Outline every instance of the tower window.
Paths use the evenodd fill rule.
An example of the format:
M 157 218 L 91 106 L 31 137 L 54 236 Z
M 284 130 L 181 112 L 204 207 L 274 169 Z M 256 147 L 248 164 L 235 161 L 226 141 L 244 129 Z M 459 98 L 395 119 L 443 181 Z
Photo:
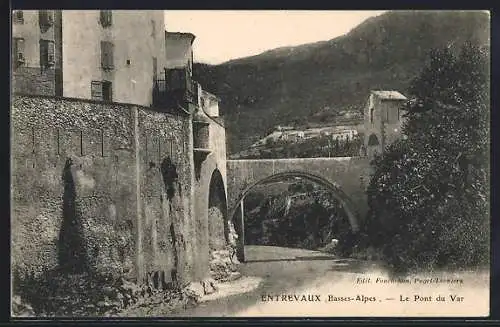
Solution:
M 373 125 L 373 118 L 374 112 L 374 108 L 372 108 L 374 107 L 370 108 L 370 121 Z
M 112 11 L 110 10 L 101 10 L 100 13 L 100 22 L 103 27 L 108 27 L 112 25 Z
M 50 67 L 54 66 L 55 62 L 55 46 L 54 41 L 50 40 L 40 40 L 40 63 L 41 67 Z
M 19 11 L 14 11 L 13 20 L 14 23 L 20 24 L 24 24 L 24 14 L 22 10 L 17 10 Z

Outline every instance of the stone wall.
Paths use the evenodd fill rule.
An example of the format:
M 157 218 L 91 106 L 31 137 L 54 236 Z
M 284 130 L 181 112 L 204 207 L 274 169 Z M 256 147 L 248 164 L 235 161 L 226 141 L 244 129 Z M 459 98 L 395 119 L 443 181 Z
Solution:
M 97 272 L 118 274 L 140 282 L 167 283 L 173 279 L 181 280 L 190 279 L 205 269 L 192 255 L 201 249 L 191 248 L 190 242 L 194 233 L 193 212 L 194 206 L 192 144 L 192 133 L 190 117 L 161 114 L 142 107 L 120 104 L 110 104 L 65 98 L 17 95 L 13 97 L 11 112 L 11 236 L 12 272 L 37 275 L 56 269 L 75 271 L 89 270 Z
M 208 275 L 209 271 L 209 234 L 210 236 L 208 221 L 209 217 L 210 187 L 214 173 L 220 174 L 224 187 L 224 192 L 225 202 L 227 198 L 226 165 L 226 158 L 225 129 L 220 122 L 213 120 L 209 126 L 209 147 L 211 152 L 207 157 L 202 159 L 198 162 L 199 168 L 200 172 L 195 181 L 196 203 L 195 209 L 196 215 L 196 236 L 193 241 L 199 250 L 196 254 L 196 260 L 204 270 L 199 270 L 199 274 L 195 276 L 195 279 L 201 279 Z M 227 205 L 224 203 L 222 211 L 227 211 Z M 223 215 L 227 218 L 227 212 L 223 212 Z
M 45 95 L 56 95 L 56 79 L 58 80 L 61 73 L 60 69 L 48 68 L 50 69 L 42 69 L 38 67 L 31 67 L 19 66 L 21 67 L 14 68 L 12 72 L 12 93 Z

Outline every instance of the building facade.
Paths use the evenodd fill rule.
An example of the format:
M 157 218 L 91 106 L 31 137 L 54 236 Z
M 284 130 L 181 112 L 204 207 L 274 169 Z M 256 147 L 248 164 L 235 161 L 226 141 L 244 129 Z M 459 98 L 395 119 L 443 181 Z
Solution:
M 404 122 L 403 113 L 401 109 L 403 104 L 407 99 L 404 95 L 396 91 L 371 91 L 364 110 L 365 132 L 365 138 L 364 143 L 368 156 L 372 157 L 377 153 L 382 153 L 386 146 L 395 141 L 401 134 L 401 128 Z
M 12 83 L 12 91 L 18 93 L 48 95 L 53 95 L 61 96 L 63 87 L 62 62 L 62 12 L 53 10 L 17 10 L 12 12 L 12 51 L 11 55 Z
M 163 11 L 91 10 L 71 10 L 57 11 L 44 10 L 40 11 L 14 11 L 12 20 L 13 24 L 13 92 L 20 93 L 54 95 L 76 98 L 126 103 L 148 106 L 153 104 L 153 87 L 156 79 L 166 67 L 166 54 L 164 16 Z
M 154 81 L 166 66 L 164 27 L 164 11 L 91 10 L 87 11 L 77 11 L 64 11 L 62 16 L 63 28 L 63 88 L 63 96 L 136 104 L 149 107 L 152 103 L 152 96 Z

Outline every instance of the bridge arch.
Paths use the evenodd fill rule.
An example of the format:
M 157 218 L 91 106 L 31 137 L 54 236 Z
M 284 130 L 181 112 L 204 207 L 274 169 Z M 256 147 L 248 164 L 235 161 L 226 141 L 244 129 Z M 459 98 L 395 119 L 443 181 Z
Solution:
M 347 214 L 352 231 L 357 233 L 359 230 L 359 214 L 355 208 L 355 206 L 347 195 L 340 187 L 329 181 L 325 178 L 316 174 L 309 172 L 296 170 L 287 171 L 278 173 L 268 176 L 257 181 L 248 186 L 239 194 L 236 202 L 229 212 L 229 218 L 233 220 L 241 202 L 248 193 L 256 186 L 270 182 L 277 181 L 287 178 L 294 177 L 300 177 L 318 184 L 332 191 L 334 198 L 338 200 Z
M 300 177 L 323 186 L 332 191 L 333 196 L 339 201 L 348 217 L 351 229 L 356 234 L 359 230 L 359 214 L 355 206 L 347 195 L 338 185 L 317 174 L 305 171 L 297 170 L 282 171 L 284 172 L 275 173 L 271 175 L 257 180 L 246 187 L 238 195 L 237 200 L 229 212 L 229 219 L 234 223 L 239 236 L 237 252 L 238 259 L 243 262 L 245 261 L 245 254 L 244 247 L 245 239 L 244 214 L 242 205 L 242 201 L 244 198 L 255 186 L 264 184 L 270 182 L 277 181 L 292 177 Z M 239 208 L 241 208 L 240 221 L 235 220 L 236 213 Z

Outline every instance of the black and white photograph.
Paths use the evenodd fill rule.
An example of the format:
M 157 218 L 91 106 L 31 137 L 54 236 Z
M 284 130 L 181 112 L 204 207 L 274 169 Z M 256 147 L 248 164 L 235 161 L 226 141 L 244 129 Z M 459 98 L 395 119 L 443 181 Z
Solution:
M 134 318 L 171 319 L 197 317 L 488 317 L 490 313 L 490 106 L 490 12 L 486 10 L 199 10 L 11 10 L 10 197 L 11 317 L 44 319 L 87 318 Z

